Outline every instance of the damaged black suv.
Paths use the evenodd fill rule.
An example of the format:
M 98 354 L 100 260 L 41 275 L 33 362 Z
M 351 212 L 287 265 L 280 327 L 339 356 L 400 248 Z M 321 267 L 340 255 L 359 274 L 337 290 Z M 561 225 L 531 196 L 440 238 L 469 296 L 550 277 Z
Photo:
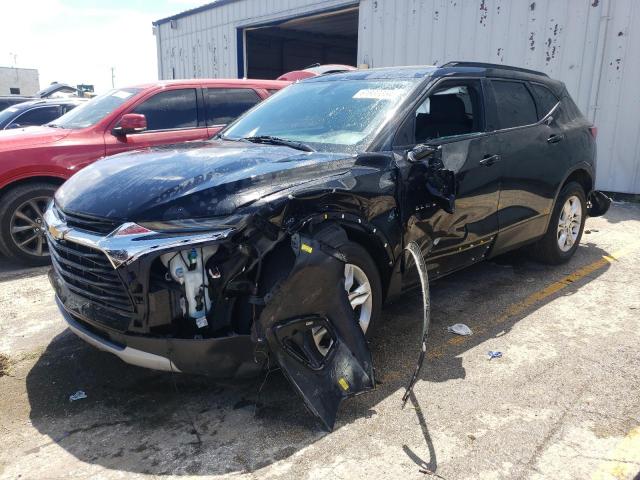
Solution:
M 252 374 L 277 362 L 315 415 L 330 429 L 341 399 L 375 387 L 373 367 L 365 336 L 377 322 L 383 302 L 406 289 L 451 272 L 529 243 L 540 260 L 557 264 L 568 260 L 578 247 L 587 215 L 602 215 L 609 206 L 608 198 L 594 190 L 596 153 L 595 130 L 581 114 L 562 83 L 538 72 L 496 65 L 456 62 L 439 67 L 386 68 L 329 75 L 295 83 L 254 108 L 209 141 L 153 148 L 107 158 L 80 171 L 59 189 L 45 217 L 53 266 L 50 276 L 61 312 L 70 328 L 84 340 L 130 363 L 155 369 L 207 374 L 218 378 Z

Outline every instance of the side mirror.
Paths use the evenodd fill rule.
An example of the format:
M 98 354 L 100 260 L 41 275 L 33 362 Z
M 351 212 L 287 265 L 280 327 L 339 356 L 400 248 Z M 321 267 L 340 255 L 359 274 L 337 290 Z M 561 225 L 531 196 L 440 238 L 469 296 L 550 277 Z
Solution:
M 425 180 L 426 192 L 428 196 L 432 198 L 434 202 L 447 212 L 451 214 L 455 212 L 456 182 L 456 178 L 454 172 L 446 169 L 443 163 L 442 150 L 441 146 L 423 144 L 415 147 L 408 152 L 408 160 L 413 163 L 416 163 L 416 169 L 421 170 Z
M 121 136 L 143 132 L 147 129 L 147 123 L 145 115 L 141 114 L 130 113 L 122 116 L 118 125 L 112 131 L 113 134 L 117 136 Z
M 426 158 L 430 156 L 436 156 L 442 149 L 438 146 L 431 145 L 425 144 L 420 144 L 409 150 L 407 158 L 410 162 L 414 163 L 419 162 Z

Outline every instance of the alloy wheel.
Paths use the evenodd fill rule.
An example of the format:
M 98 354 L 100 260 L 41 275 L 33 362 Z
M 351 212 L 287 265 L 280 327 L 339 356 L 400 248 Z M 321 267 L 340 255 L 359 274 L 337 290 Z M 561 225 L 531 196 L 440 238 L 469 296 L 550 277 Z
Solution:
M 361 268 L 356 265 L 347 263 L 344 269 L 344 275 L 345 289 L 348 295 L 349 301 L 354 313 L 354 321 L 357 321 L 364 334 L 368 329 L 371 319 L 373 305 L 372 290 L 369 280 L 365 272 Z M 324 327 L 316 327 L 312 332 L 315 344 L 322 356 L 327 354 L 333 342 L 330 336 Z
M 45 257 L 49 255 L 45 234 L 44 220 L 43 217 L 50 197 L 37 197 L 28 200 L 19 206 L 12 215 L 9 227 L 11 238 L 15 245 L 26 254 L 37 257 Z
M 563 206 L 559 216 L 557 232 L 557 240 L 559 248 L 563 252 L 568 252 L 576 243 L 579 235 L 582 221 L 582 205 L 580 199 L 574 195 L 568 198 Z

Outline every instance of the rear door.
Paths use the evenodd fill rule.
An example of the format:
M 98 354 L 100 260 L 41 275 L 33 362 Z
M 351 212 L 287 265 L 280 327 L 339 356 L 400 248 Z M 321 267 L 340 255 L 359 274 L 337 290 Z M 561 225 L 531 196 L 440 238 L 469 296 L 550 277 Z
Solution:
M 208 138 L 208 134 L 204 119 L 204 110 L 198 88 L 191 87 L 162 90 L 145 99 L 124 113 L 133 113 L 144 114 L 147 120 L 147 128 L 144 132 L 116 136 L 111 133 L 111 129 L 118 125 L 117 121 L 105 134 L 106 154 L 111 155 L 128 150 L 142 148 L 156 145 L 177 143 Z
M 212 136 L 225 126 L 261 101 L 262 99 L 254 89 L 248 88 L 231 88 L 227 87 L 221 88 L 210 87 L 203 89 L 205 108 L 205 115 L 207 128 L 209 136 Z
M 550 109 L 554 107 L 552 98 L 535 102 L 533 87 L 528 82 L 514 80 L 492 79 L 491 86 L 495 101 L 498 125 L 497 135 L 500 142 L 500 152 L 502 159 L 502 173 L 500 199 L 498 209 L 498 220 L 500 231 L 492 253 L 496 254 L 514 248 L 544 234 L 558 186 L 567 170 L 569 159 L 565 150 L 565 135 L 555 122 L 549 122 Z
M 406 159 L 406 152 L 417 145 L 424 144 L 440 147 L 443 167 L 455 175 L 455 212 L 449 213 L 441 209 L 434 210 L 425 187 L 425 179 L 429 174 L 426 166 L 406 161 L 402 194 L 405 215 L 414 216 L 414 231 L 424 238 L 412 238 L 425 249 L 428 243 L 427 239 L 439 238 L 439 242 L 433 249 L 427 259 L 427 267 L 433 277 L 440 276 L 481 259 L 491 239 L 498 231 L 497 213 L 500 173 L 499 145 L 495 136 L 487 131 L 484 112 L 486 102 L 483 83 L 480 79 L 461 80 L 452 79 L 442 81 L 436 85 L 405 122 L 396 139 L 394 150 L 400 150 Z M 407 283 L 417 282 L 417 276 L 407 275 Z

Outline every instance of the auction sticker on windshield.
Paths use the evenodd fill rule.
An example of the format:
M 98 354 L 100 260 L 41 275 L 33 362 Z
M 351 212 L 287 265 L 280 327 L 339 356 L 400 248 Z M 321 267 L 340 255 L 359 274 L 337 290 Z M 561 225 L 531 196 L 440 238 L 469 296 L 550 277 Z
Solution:
M 132 93 L 121 90 L 118 90 L 112 94 L 112 96 L 123 99 L 125 99 L 129 98 L 132 94 Z
M 406 91 L 403 89 L 361 89 L 353 95 L 353 98 L 366 99 L 388 100 L 392 100 L 396 99 Z

